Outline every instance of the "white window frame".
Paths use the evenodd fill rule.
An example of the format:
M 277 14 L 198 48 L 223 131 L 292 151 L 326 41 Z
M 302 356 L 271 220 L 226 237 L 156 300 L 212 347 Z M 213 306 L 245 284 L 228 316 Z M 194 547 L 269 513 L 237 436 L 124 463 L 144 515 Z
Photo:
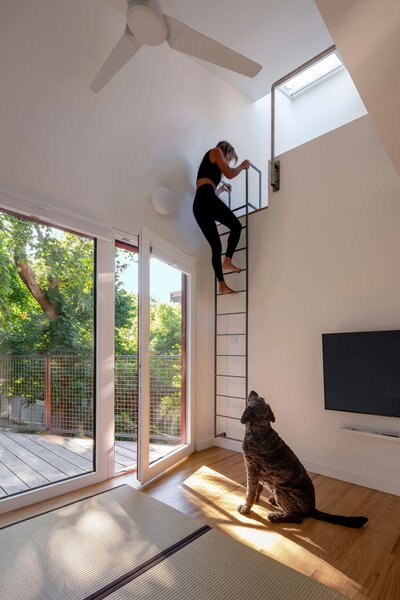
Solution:
M 17 495 L 0 499 L 0 515 L 8 512 L 101 482 L 110 477 L 109 458 L 113 445 L 113 428 L 114 324 L 114 242 L 111 228 L 97 223 L 92 223 L 70 213 L 51 209 L 31 201 L 0 193 L 0 209 L 8 210 L 32 218 L 38 218 L 52 226 L 56 225 L 96 238 L 96 383 L 96 418 L 95 422 L 96 448 L 95 466 L 97 470 L 63 481 L 50 483 L 44 487 L 25 491 Z
M 300 96 L 310 91 L 345 69 L 343 62 L 337 52 L 335 51 L 322 58 L 318 61 L 309 66 L 286 81 L 281 85 L 278 88 L 282 93 L 293 101 Z M 285 86 L 293 79 L 306 72 L 333 55 L 335 53 L 341 64 L 324 74 L 310 81 L 302 86 L 294 92 L 290 92 Z
M 140 234 L 139 253 L 139 383 L 140 394 L 138 438 L 138 479 L 141 486 L 145 485 L 169 468 L 185 457 L 194 452 L 194 428 L 195 374 L 194 370 L 195 360 L 195 309 L 196 287 L 196 261 L 195 257 L 185 254 L 147 229 L 143 229 Z M 152 255 L 181 270 L 187 277 L 186 352 L 186 421 L 185 425 L 186 439 L 186 444 L 150 465 L 149 462 L 150 387 L 150 259 Z

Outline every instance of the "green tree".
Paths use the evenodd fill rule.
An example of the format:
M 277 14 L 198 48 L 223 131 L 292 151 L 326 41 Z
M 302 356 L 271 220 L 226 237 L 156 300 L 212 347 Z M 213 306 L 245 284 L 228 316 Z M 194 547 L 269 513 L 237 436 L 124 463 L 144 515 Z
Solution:
M 0 213 L 0 352 L 14 354 L 65 354 L 85 355 L 93 353 L 94 329 L 94 263 L 95 243 L 90 239 L 4 213 Z M 117 248 L 116 255 L 115 336 L 116 354 L 136 354 L 138 350 L 138 295 L 125 291 L 123 280 L 123 275 L 128 266 L 137 262 L 137 254 Z M 181 353 L 181 305 L 152 301 L 150 312 L 151 351 L 158 354 L 175 355 Z
M 150 308 L 150 337 L 151 341 L 150 346 L 152 352 L 167 355 L 175 355 L 181 353 L 181 338 L 182 334 L 181 323 L 181 305 L 177 303 L 175 304 L 170 304 L 159 302 L 153 302 Z
M 124 287 L 123 276 L 126 270 L 134 265 L 137 265 L 137 254 L 132 251 L 116 248 L 115 261 L 115 350 L 116 354 L 137 354 L 138 350 L 138 295 L 126 291 Z
M 55 354 L 59 353 L 78 354 L 93 352 L 94 287 L 94 244 L 92 240 L 0 212 L 0 270 L 1 274 L 0 295 L 0 319 L 2 326 L 0 333 L 0 351 L 14 354 L 35 353 L 44 353 Z

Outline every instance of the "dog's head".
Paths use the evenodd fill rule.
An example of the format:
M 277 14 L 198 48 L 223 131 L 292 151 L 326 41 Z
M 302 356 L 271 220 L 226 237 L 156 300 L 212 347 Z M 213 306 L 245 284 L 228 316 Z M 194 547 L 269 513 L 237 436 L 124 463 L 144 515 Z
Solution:
M 269 405 L 265 402 L 264 398 L 260 397 L 255 391 L 251 391 L 248 398 L 247 406 L 241 418 L 241 423 L 243 424 L 256 425 L 262 427 L 269 426 L 271 422 L 275 422 L 275 417 Z

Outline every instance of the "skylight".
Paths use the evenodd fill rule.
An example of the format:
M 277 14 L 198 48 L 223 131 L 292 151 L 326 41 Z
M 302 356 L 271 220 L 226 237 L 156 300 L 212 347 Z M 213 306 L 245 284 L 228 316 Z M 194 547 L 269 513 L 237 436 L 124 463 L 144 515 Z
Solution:
M 308 91 L 314 87 L 322 83 L 327 79 L 338 73 L 344 66 L 336 53 L 332 53 L 293 77 L 287 81 L 278 88 L 286 95 L 292 99 Z

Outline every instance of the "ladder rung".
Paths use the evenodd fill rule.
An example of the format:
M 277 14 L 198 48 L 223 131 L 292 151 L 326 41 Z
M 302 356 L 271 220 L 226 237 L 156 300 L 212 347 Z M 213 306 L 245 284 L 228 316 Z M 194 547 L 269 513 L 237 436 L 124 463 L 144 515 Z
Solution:
M 239 248 L 238 247 L 235 251 L 235 253 L 241 251 L 247 250 L 247 246 Z M 221 256 L 223 256 L 227 253 L 221 253 Z
M 239 311 L 237 312 L 231 312 L 217 313 L 216 317 L 221 316 L 231 315 L 242 314 L 246 314 L 246 311 Z
M 237 420 L 240 421 L 240 418 L 236 417 L 232 417 L 227 415 L 216 414 L 217 417 L 224 418 L 228 418 L 233 420 Z
M 245 268 L 241 268 L 240 272 L 234 271 L 226 271 L 225 270 L 224 275 L 229 275 L 235 273 L 240 274 L 238 273 L 244 272 L 248 269 Z
M 224 435 L 223 437 L 228 440 L 243 443 L 243 439 L 239 439 L 227 436 L 228 435 Z
M 239 397 L 231 395 L 219 394 L 217 393 L 216 395 L 219 397 L 229 398 L 238 399 L 246 401 L 247 399 L 243 397 Z
M 247 290 L 245 289 L 241 290 L 236 290 L 233 292 L 228 293 L 230 294 L 224 293 L 218 293 L 215 295 L 219 296 L 223 296 L 230 295 L 232 293 L 234 294 L 247 292 Z
M 248 335 L 245 333 L 218 333 L 215 335 L 220 336 L 227 336 L 232 335 L 241 336 Z
M 229 229 L 228 231 L 224 232 L 219 232 L 220 237 L 226 235 L 230 234 L 231 233 Z M 242 225 L 242 231 L 244 228 L 245 230 L 247 226 L 246 225 Z
M 216 377 L 228 377 L 239 378 L 246 379 L 246 376 L 231 375 L 227 374 L 218 374 L 217 372 Z

